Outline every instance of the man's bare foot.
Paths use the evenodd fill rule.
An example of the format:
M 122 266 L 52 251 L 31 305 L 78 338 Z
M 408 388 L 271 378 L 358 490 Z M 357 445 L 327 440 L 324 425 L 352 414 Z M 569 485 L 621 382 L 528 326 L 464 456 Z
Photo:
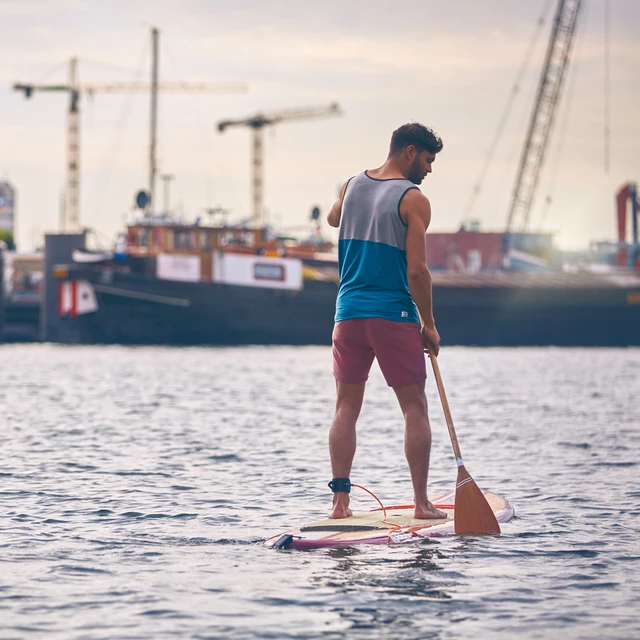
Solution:
M 335 506 L 332 511 L 329 515 L 329 519 L 340 519 L 352 516 L 352 511 L 348 508 L 345 509 L 339 506 Z
M 329 515 L 329 519 L 342 519 L 353 515 L 349 507 L 349 497 L 347 493 L 341 494 L 336 493 L 334 496 L 334 500 L 332 510 Z
M 448 514 L 438 509 L 430 502 L 426 500 L 426 503 L 416 504 L 414 515 L 414 518 L 419 519 L 446 519 Z

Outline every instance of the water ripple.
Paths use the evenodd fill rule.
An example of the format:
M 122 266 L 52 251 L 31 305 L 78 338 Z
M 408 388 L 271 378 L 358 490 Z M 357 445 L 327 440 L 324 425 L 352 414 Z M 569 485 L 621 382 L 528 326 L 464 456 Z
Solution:
M 326 438 L 335 402 L 329 348 L 290 348 L 190 349 L 6 345 L 0 347 L 0 422 L 0 636 L 10 638 L 284 638 L 336 640 L 368 638 L 439 639 L 471 637 L 596 639 L 640 637 L 636 608 L 640 579 L 639 491 L 633 486 L 640 452 L 640 407 L 632 390 L 640 388 L 640 349 L 443 349 L 440 362 L 465 460 L 478 483 L 508 496 L 518 513 L 499 538 L 441 538 L 410 546 L 330 549 L 301 552 L 265 550 L 261 541 L 300 522 L 325 516 L 328 506 L 329 465 Z M 395 399 L 374 366 L 359 426 L 359 443 L 352 476 L 387 503 L 410 500 L 411 488 L 403 456 L 402 425 Z M 432 380 L 427 384 L 433 433 L 431 492 L 449 491 L 455 482 L 455 462 Z M 367 494 L 352 492 L 355 509 L 377 507 Z

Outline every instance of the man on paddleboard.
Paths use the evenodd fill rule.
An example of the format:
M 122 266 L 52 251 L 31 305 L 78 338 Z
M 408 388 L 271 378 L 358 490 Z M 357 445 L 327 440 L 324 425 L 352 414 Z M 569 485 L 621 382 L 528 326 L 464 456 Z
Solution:
M 424 349 L 431 344 L 437 356 L 440 340 L 433 316 L 431 277 L 427 266 L 425 234 L 431 219 L 430 202 L 417 187 L 430 172 L 437 153 L 442 150 L 442 140 L 430 129 L 418 123 L 408 123 L 393 131 L 388 158 L 381 167 L 360 173 L 345 183 L 327 218 L 330 225 L 339 229 L 339 264 L 340 278 L 333 335 L 333 366 L 337 389 L 336 413 L 330 430 L 329 441 L 333 479 L 329 484 L 334 494 L 331 518 L 349 517 L 350 472 L 356 449 L 356 424 L 362 405 L 366 381 L 375 356 L 387 383 L 395 392 L 405 419 L 405 453 L 409 465 L 414 492 L 415 517 L 420 519 L 445 518 L 445 514 L 434 507 L 427 497 L 427 483 L 431 443 L 431 436 L 425 392 L 426 371 Z

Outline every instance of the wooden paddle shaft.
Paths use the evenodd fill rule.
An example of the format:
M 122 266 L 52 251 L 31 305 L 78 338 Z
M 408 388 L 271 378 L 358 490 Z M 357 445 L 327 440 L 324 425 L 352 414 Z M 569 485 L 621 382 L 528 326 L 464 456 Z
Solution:
M 436 356 L 431 345 L 428 345 L 428 351 L 434 373 L 435 378 L 449 433 L 452 445 L 458 466 L 463 466 L 462 458 L 452 418 L 440 372 Z

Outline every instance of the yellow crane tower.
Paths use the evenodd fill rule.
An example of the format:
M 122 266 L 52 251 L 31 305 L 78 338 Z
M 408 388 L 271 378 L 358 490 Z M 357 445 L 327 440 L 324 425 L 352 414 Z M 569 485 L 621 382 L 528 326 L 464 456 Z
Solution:
M 139 82 L 79 83 L 77 58 L 71 58 L 69 69 L 69 82 L 65 84 L 39 85 L 19 83 L 14 84 L 13 89 L 24 93 L 26 98 L 30 98 L 34 92 L 67 92 L 70 97 L 67 122 L 67 182 L 65 198 L 65 231 L 76 232 L 80 230 L 79 202 L 80 197 L 80 98 L 82 94 L 92 96 L 98 93 L 126 93 L 151 91 L 151 126 L 149 152 L 149 202 L 154 203 L 157 168 L 156 153 L 157 125 L 157 91 L 182 92 L 239 92 L 246 91 L 246 85 L 239 83 L 216 84 L 208 83 L 190 83 L 178 81 L 170 82 L 158 82 L 158 46 L 159 30 L 152 28 L 152 70 L 151 83 Z
M 263 225 L 263 141 L 263 131 L 264 127 L 273 125 L 286 121 L 309 119 L 342 115 L 343 113 L 338 103 L 333 103 L 325 107 L 313 107 L 282 110 L 277 112 L 265 113 L 260 112 L 252 116 L 236 120 L 225 120 L 217 122 L 217 128 L 221 132 L 232 126 L 243 126 L 250 127 L 253 131 L 252 184 L 252 195 L 253 205 L 252 220 L 254 225 L 258 227 Z

